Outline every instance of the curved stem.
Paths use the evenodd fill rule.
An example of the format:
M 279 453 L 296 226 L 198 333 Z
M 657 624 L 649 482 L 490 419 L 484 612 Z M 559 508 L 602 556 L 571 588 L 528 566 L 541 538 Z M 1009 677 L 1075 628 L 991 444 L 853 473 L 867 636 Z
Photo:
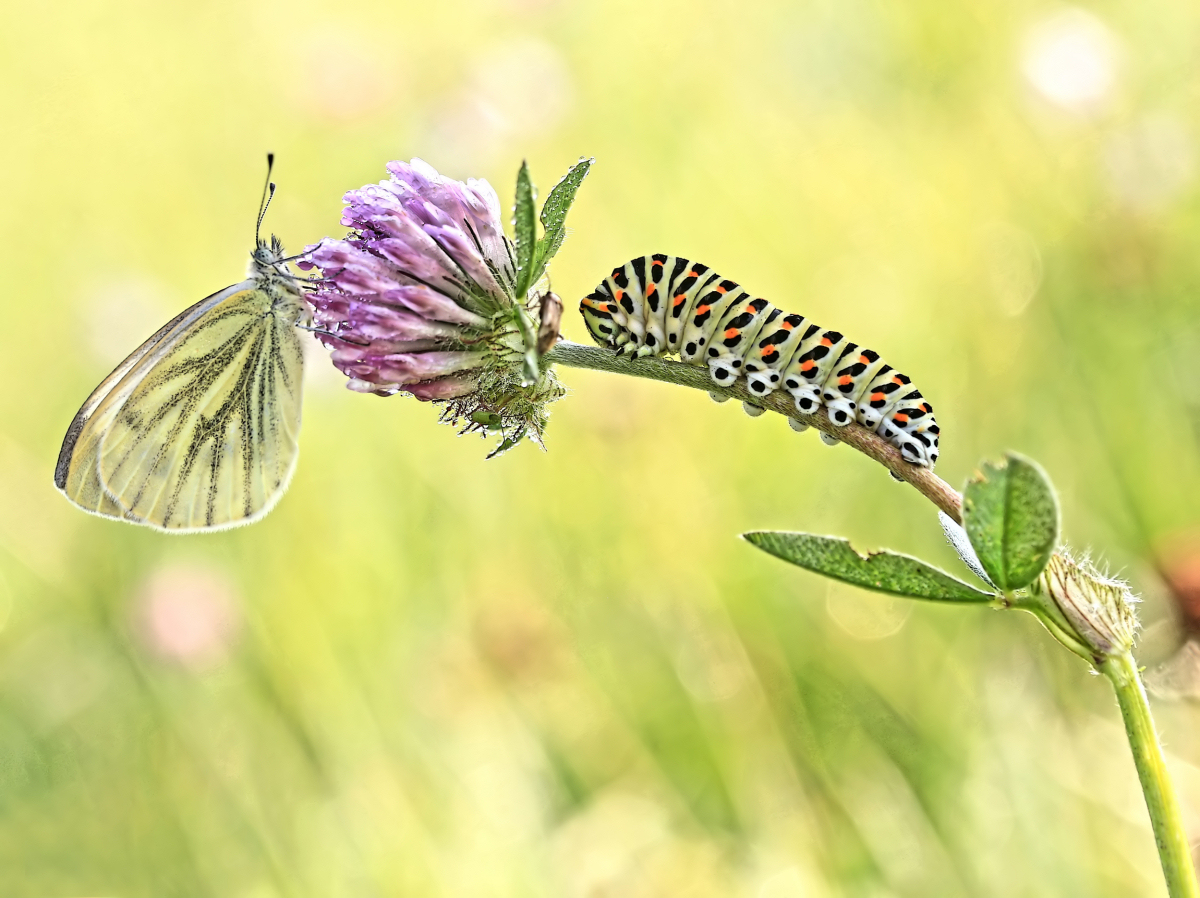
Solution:
M 1179 803 L 1171 782 L 1151 715 L 1146 694 L 1132 656 L 1128 652 L 1108 658 L 1098 665 L 1099 670 L 1111 681 L 1117 696 L 1152 825 L 1170 898 L 1197 898 L 1200 894 Z
M 610 350 L 560 340 L 543 359 L 546 363 L 604 371 L 684 386 L 743 401 L 803 422 L 835 437 L 873 459 L 912 486 L 958 523 L 962 523 L 962 496 L 928 469 L 905 462 L 897 449 L 881 437 L 856 423 L 841 428 L 831 424 L 823 407 L 814 416 L 797 412 L 789 395 L 779 390 L 764 397 L 751 394 L 741 378 L 731 388 L 714 385 L 705 368 L 654 357 L 638 359 L 617 356 Z M 1131 653 L 1119 654 L 1097 664 L 1098 669 L 1113 682 L 1150 817 L 1170 898 L 1200 898 L 1179 804 L 1168 775 L 1142 683 Z M 1096 660 L 1044 608 L 1009 597 L 1011 606 L 1033 611 L 1065 646 L 1095 664 Z
M 729 388 L 713 384 L 706 368 L 655 357 L 636 359 L 616 356 L 611 350 L 561 340 L 545 356 L 545 361 L 571 367 L 593 369 L 680 385 L 738 399 L 800 421 L 837 438 L 881 464 L 902 480 L 912 485 L 938 508 L 961 525 L 962 498 L 958 493 L 929 469 L 905 462 L 897 449 L 880 436 L 856 423 L 841 427 L 831 424 L 823 407 L 814 415 L 806 415 L 797 411 L 789 394 L 779 390 L 765 396 L 752 395 L 742 378 Z

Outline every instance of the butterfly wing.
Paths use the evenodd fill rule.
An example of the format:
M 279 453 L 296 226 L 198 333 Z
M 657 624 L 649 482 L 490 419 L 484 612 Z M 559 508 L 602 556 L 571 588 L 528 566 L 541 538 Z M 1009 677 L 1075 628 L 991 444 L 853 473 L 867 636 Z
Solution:
M 66 433 L 55 468 L 55 485 L 70 500 L 85 511 L 111 517 L 124 517 L 123 511 L 105 492 L 98 473 L 97 456 L 100 440 L 112 419 L 137 383 L 137 378 L 127 378 L 131 371 L 161 344 L 168 343 L 231 291 L 244 288 L 242 283 L 205 298 L 182 312 L 156 332 L 132 353 L 98 385 L 77 413 Z M 111 395 L 114 400 L 106 404 L 104 413 L 97 416 L 97 410 Z
M 271 296 L 250 279 L 200 302 L 140 348 L 132 365 L 123 365 L 106 383 L 114 382 L 85 418 L 73 442 L 80 467 L 81 498 L 94 499 L 94 487 L 83 468 L 94 458 L 94 474 L 109 502 L 90 510 L 121 517 L 169 531 L 212 530 L 252 522 L 268 512 L 286 488 L 296 461 L 301 408 L 302 348 L 294 314 L 276 314 Z M 94 402 L 91 397 L 80 415 Z

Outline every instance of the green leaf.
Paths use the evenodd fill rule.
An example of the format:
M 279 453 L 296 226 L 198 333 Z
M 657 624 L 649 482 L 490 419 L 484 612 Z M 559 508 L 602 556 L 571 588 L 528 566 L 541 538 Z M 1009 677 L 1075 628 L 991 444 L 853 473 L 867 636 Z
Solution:
M 534 268 L 536 273 L 531 279 L 528 286 L 536 282 L 549 262 L 560 248 L 566 235 L 565 224 L 566 216 L 572 205 L 579 187 L 595 160 L 589 158 L 578 161 L 548 194 L 541 212 L 540 218 L 544 231 L 544 235 L 538 246 Z
M 968 483 L 964 491 L 963 510 L 964 528 L 979 560 L 989 577 L 999 588 L 1009 591 L 1025 587 L 1034 581 L 1044 568 L 1057 544 L 1059 529 L 1059 510 L 1056 495 L 1046 475 L 1037 463 L 1010 452 L 1001 464 L 983 463 L 978 475 Z
M 993 594 L 981 591 L 915 558 L 884 550 L 861 556 L 846 539 L 793 532 L 758 531 L 743 534 L 743 538 L 766 552 L 805 569 L 870 590 L 914 598 L 937 601 L 986 603 L 995 599 Z
M 517 177 L 513 222 L 517 257 L 517 297 L 520 301 L 536 278 L 531 276 L 537 242 L 533 188 L 527 163 L 523 161 Z

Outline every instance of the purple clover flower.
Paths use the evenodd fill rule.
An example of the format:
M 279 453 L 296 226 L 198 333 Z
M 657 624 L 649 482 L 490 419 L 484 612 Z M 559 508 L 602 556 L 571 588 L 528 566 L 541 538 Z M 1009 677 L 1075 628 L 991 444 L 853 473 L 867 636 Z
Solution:
M 541 273 L 563 239 L 562 221 L 591 160 L 579 162 L 550 194 L 542 214 L 545 238 L 534 239 L 532 187 L 525 166 L 519 175 L 515 243 L 504 234 L 498 195 L 486 180 L 457 181 L 442 176 L 421 159 L 388 164 L 390 179 L 347 192 L 341 223 L 353 229 L 344 239 L 326 239 L 309 248 L 301 268 L 321 270 L 308 299 L 314 309 L 314 322 L 335 366 L 347 375 L 349 389 L 386 396 L 404 392 L 424 401 L 444 401 L 443 418 L 471 429 L 499 429 L 508 435 L 504 448 L 526 434 L 539 441 L 546 419 L 545 406 L 564 393 L 548 366 L 539 363 L 546 341 L 536 339 L 545 302 Z

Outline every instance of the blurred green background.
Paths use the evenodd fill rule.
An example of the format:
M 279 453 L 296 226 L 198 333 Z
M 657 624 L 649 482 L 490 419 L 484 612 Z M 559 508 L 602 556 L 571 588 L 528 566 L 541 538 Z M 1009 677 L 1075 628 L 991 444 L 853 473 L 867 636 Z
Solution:
M 85 395 L 125 354 L 185 305 L 243 277 L 267 149 L 276 152 L 279 192 L 267 223 L 291 249 L 337 234 L 343 191 L 382 178 L 386 161 L 420 156 L 449 177 L 487 177 L 507 206 L 522 157 L 544 193 L 580 154 L 596 156 L 551 276 L 568 305 L 566 336 L 587 340 L 573 302 L 615 265 L 650 251 L 691 255 L 775 301 L 873 345 L 913 377 L 936 406 L 943 433 L 940 474 L 959 487 L 981 457 L 1014 448 L 1042 461 L 1062 493 L 1067 538 L 1101 551 L 1145 592 L 1146 662 L 1172 649 L 1172 613 L 1149 563 L 1158 542 L 1200 524 L 1200 396 L 1199 7 L 1179 0 L 1100 2 L 1085 9 L 1038 2 L 831 0 L 797 3 L 492 0 L 409 3 L 67 3 L 10 7 L 0 37 L 0 230 L 6 255 L 0 432 L 0 891 L 2 896 L 699 896 L 1152 895 L 1165 893 L 1133 768 L 1110 689 L 1023 616 L 905 604 L 833 585 L 760 554 L 736 537 L 749 528 L 811 529 L 918 554 L 960 573 L 929 504 L 863 457 L 679 388 L 563 369 L 571 394 L 554 408 L 545 455 L 531 445 L 486 463 L 487 443 L 455 436 L 426 404 L 352 394 L 316 350 L 310 372 L 300 467 L 287 497 L 261 524 L 212 536 L 173 537 L 86 516 L 55 495 L 51 473 L 63 432 Z M 1191 827 L 1200 834 L 1200 738 L 1194 706 L 1160 704 L 1156 709 Z

